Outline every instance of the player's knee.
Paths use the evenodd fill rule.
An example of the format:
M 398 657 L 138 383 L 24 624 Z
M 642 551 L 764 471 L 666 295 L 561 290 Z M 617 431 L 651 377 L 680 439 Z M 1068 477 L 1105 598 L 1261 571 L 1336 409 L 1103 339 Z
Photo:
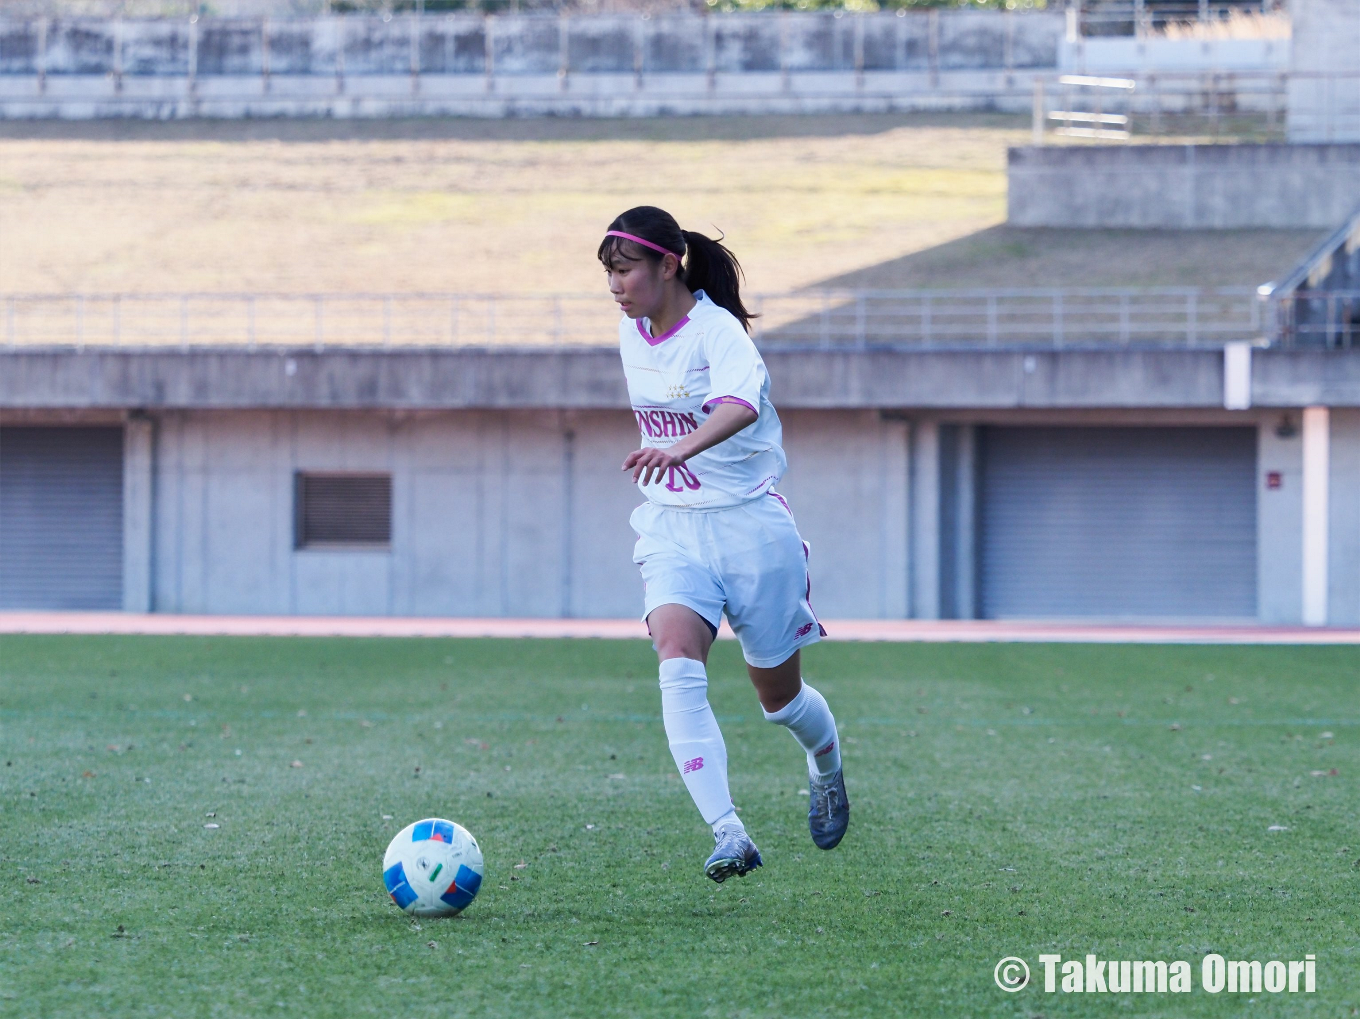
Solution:
M 702 663 L 706 661 L 706 650 L 695 641 L 687 635 L 667 635 L 669 636 L 654 638 L 654 647 L 657 652 L 659 662 L 680 658 L 698 661 Z

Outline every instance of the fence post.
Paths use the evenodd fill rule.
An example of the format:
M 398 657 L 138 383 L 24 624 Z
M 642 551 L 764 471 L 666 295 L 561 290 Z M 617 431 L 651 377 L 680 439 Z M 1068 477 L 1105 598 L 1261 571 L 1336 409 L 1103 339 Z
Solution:
M 939 9 L 932 7 L 927 13 L 928 25 L 928 60 L 931 88 L 939 88 Z
M 262 91 L 266 93 L 270 92 L 270 77 L 271 73 L 270 62 L 269 31 L 269 18 L 267 14 L 262 18 L 260 31 L 261 42 Z
M 38 25 L 37 64 L 36 68 L 37 76 L 37 90 L 40 95 L 46 93 L 46 79 L 49 23 L 49 19 L 41 18 Z
M 779 14 L 779 64 L 781 76 L 781 91 L 786 92 L 790 91 L 791 85 L 791 78 L 788 57 L 788 48 L 789 16 L 787 10 L 781 10 Z
M 853 54 L 854 58 L 856 87 L 857 91 L 863 89 L 864 81 L 864 22 L 865 16 L 861 14 L 854 14 Z
M 495 70 L 494 59 L 494 20 L 490 14 L 484 14 L 483 20 L 484 30 L 485 91 L 489 93 L 494 92 L 495 88 L 494 79 Z
M 641 91 L 643 87 L 644 55 L 644 28 L 643 15 L 638 14 L 634 19 L 633 42 L 634 55 L 633 53 L 634 85 L 635 91 Z
M 420 56 L 420 30 L 422 26 L 423 0 L 420 0 L 421 10 L 410 18 L 410 59 L 411 91 L 413 95 L 418 94 L 420 90 L 421 63 Z
M 390 346 L 391 340 L 391 323 L 392 303 L 393 299 L 391 295 L 386 295 L 383 299 L 383 346 L 386 347 Z
M 114 297 L 113 318 L 113 340 L 115 346 L 121 346 L 121 312 L 123 296 L 121 293 Z
M 123 39 L 122 20 L 119 18 L 114 21 L 112 26 L 113 40 L 113 66 L 114 88 L 115 94 L 121 94 L 123 87 Z
M 186 91 L 190 97 L 195 96 L 197 85 L 198 39 L 198 14 L 193 14 L 189 19 L 189 31 Z
M 247 297 L 248 337 L 248 349 L 253 351 L 256 347 L 256 298 L 253 294 Z
M 707 87 L 710 93 L 716 88 L 716 44 L 714 20 L 710 14 L 703 17 L 704 31 L 705 56 Z
M 1044 86 L 1042 78 L 1036 77 L 1034 81 L 1032 109 L 1032 144 L 1041 147 L 1044 143 L 1044 127 L 1045 109 Z
M 559 90 L 565 92 L 569 86 L 570 58 L 570 27 L 569 16 L 566 12 L 559 14 L 559 66 L 558 70 Z
M 336 51 L 335 73 L 336 77 L 336 94 L 340 95 L 345 93 L 345 49 L 347 38 L 344 18 L 331 17 L 330 23 L 335 41 Z
M 321 294 L 314 297 L 314 347 L 317 352 L 321 352 L 324 346 L 324 298 Z
M 187 353 L 188 347 L 188 295 L 183 295 L 180 300 L 180 341 L 182 350 Z

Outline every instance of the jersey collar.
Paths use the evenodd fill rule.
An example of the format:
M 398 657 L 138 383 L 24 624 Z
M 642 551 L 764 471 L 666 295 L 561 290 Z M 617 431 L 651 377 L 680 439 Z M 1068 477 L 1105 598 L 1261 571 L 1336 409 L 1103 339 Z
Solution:
M 686 326 L 691 320 L 689 315 L 685 315 L 673 326 L 660 336 L 653 337 L 650 333 L 649 329 L 642 318 L 635 320 L 640 336 L 651 346 L 657 346 L 674 336 Z M 696 308 L 706 303 L 711 303 L 704 291 L 700 289 L 692 293 L 696 300 Z

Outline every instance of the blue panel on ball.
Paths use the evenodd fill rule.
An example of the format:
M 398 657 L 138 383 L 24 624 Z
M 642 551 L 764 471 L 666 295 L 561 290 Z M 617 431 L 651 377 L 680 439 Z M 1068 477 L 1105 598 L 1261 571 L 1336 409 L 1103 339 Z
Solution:
M 473 871 L 465 865 L 460 864 L 454 881 L 449 888 L 441 897 L 441 901 L 456 909 L 461 910 L 471 903 L 479 890 L 482 879 L 481 875 Z
M 472 870 L 465 865 L 460 863 L 456 877 L 456 881 L 461 888 L 466 888 L 471 894 L 476 895 L 482 882 L 482 875 Z
M 419 898 L 409 885 L 402 864 L 398 862 L 384 872 L 384 883 L 394 901 L 402 910 L 406 909 Z
M 412 833 L 412 842 L 428 840 L 431 836 L 435 822 L 434 820 L 426 820 L 418 823 L 414 826 Z
M 433 828 L 431 838 L 449 844 L 453 843 L 453 823 L 441 820 L 436 820 L 433 824 Z

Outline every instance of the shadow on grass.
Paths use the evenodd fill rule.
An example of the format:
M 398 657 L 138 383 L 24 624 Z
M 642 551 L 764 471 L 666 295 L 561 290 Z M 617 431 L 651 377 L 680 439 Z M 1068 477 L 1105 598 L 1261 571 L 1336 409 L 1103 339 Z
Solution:
M 764 324 L 761 342 L 832 345 L 852 343 L 867 332 L 868 342 L 976 342 L 988 339 L 987 311 L 981 298 L 962 296 L 933 299 L 933 333 L 922 324 L 925 299 L 869 295 L 862 301 L 828 299 L 819 291 L 896 290 L 959 291 L 983 289 L 1153 287 L 1252 287 L 1287 274 L 1319 236 L 1312 229 L 1172 230 L 1023 228 L 1001 223 L 947 242 L 817 282 L 806 288 L 803 308 L 794 300 L 784 305 L 802 312 L 791 320 Z M 1111 327 L 1108 301 L 1094 297 L 1083 306 L 1070 305 L 1068 327 L 1078 329 L 1093 325 L 1081 316 L 1094 314 L 1103 330 Z M 1024 329 L 1041 329 L 1047 305 L 1010 307 Z
M 812 287 L 889 289 L 908 288 L 1175 286 L 1255 286 L 1288 271 L 1318 238 L 1320 231 L 1307 229 L 1178 230 L 1024 228 L 1000 224 L 943 244 L 818 282 Z

